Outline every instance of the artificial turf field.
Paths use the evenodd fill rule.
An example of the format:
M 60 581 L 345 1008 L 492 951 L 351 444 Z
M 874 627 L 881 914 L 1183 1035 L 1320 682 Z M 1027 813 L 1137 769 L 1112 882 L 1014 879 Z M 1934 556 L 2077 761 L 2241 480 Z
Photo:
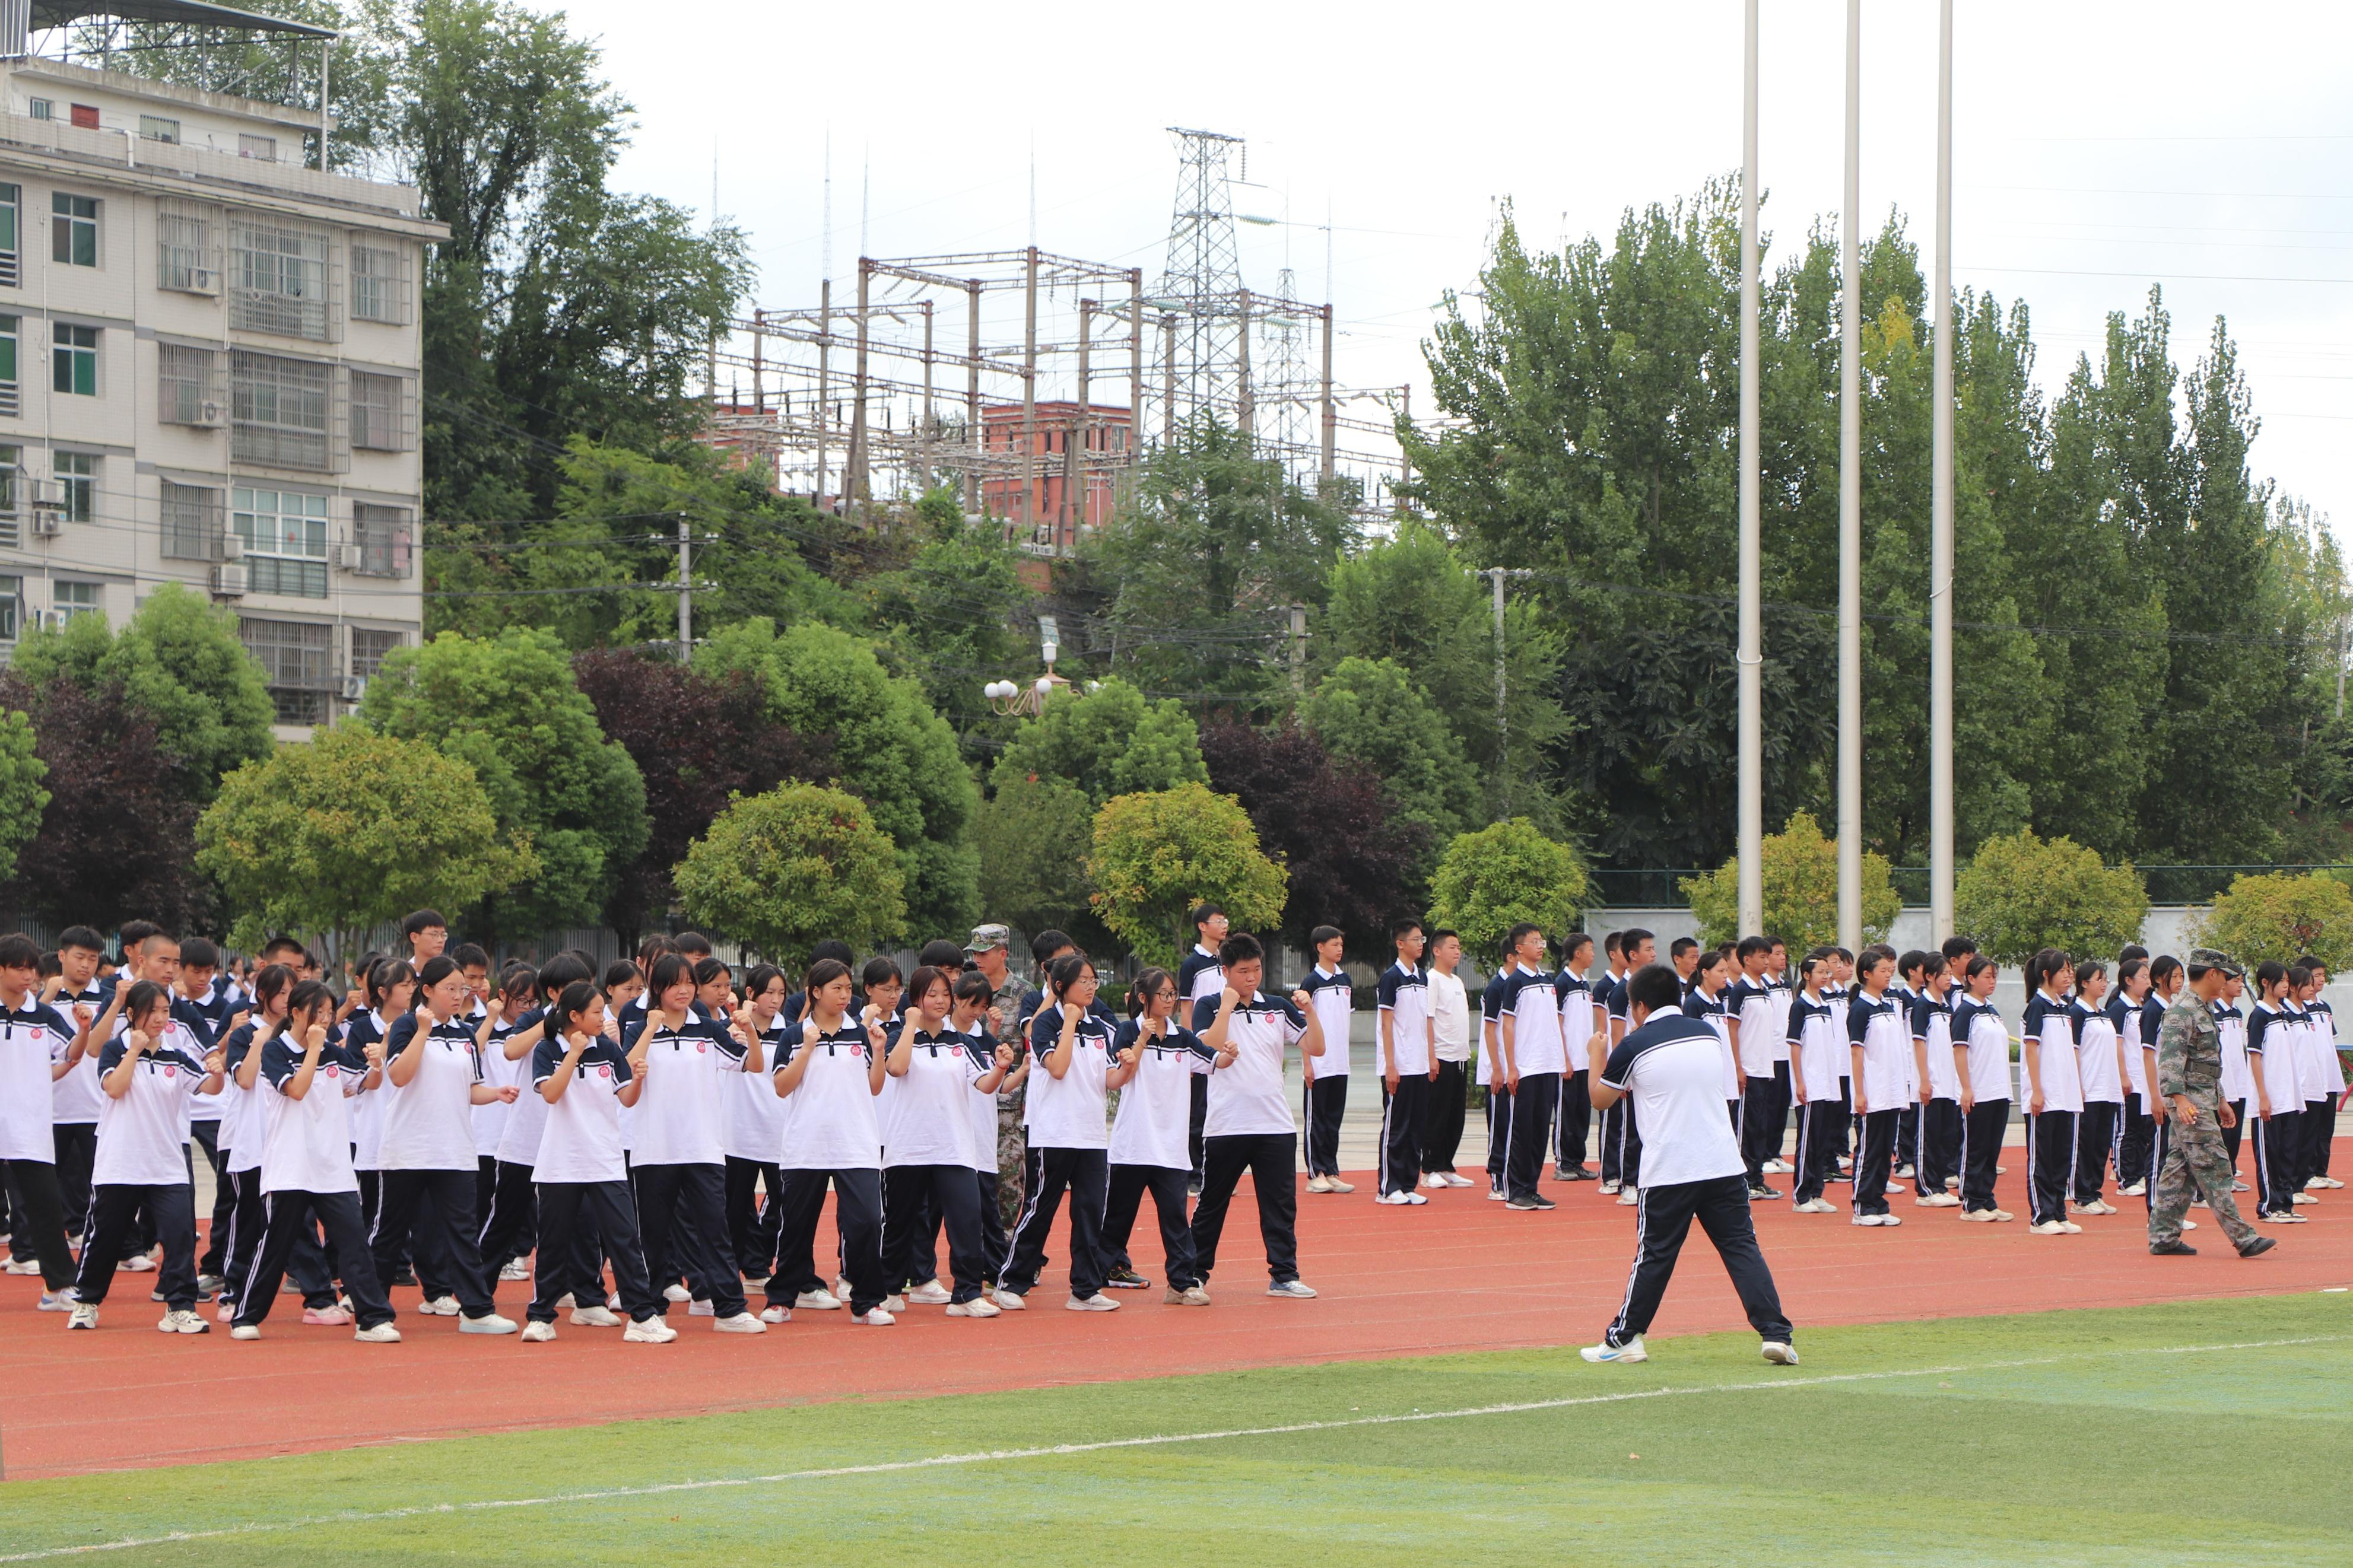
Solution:
M 2309 1292 L 2159 1306 L 1831 1328 L 1800 1334 L 1801 1367 L 1767 1367 L 1746 1332 L 1653 1340 L 1647 1365 L 1588 1367 L 1568 1348 L 1275 1368 L 938 1398 L 801 1405 L 7 1484 L 0 1492 L 0 1563 L 84 1556 L 142 1564 L 649 1563 L 756 1560 L 859 1564 L 923 1559 L 1097 1564 L 1111 1557 L 1199 1564 L 1468 1563 L 2063 1564 L 2347 1564 L 2353 1552 L 2338 1488 L 2353 1464 L 2353 1295 Z

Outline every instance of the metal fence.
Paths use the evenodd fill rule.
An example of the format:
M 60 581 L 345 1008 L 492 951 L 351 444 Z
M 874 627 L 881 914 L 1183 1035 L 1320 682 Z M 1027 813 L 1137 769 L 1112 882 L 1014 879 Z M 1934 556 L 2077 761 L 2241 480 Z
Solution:
M 2136 865 L 2153 905 L 2206 905 L 2240 876 L 2327 874 L 2353 883 L 2353 865 L 2239 864 L 2226 865 Z M 1711 874 L 1713 868 L 1604 868 L 1592 870 L 1592 901 L 1599 908 L 1681 908 L 1689 902 L 1681 884 L 1686 879 Z M 1924 907 L 1928 901 L 1929 869 L 1925 867 L 1894 867 L 1891 879 L 1903 904 Z

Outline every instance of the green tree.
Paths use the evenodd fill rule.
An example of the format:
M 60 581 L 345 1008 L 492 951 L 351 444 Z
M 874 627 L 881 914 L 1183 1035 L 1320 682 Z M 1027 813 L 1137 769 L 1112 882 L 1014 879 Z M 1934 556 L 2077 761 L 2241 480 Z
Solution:
M 819 939 L 839 939 L 862 951 L 898 940 L 905 931 L 907 912 L 901 853 L 876 824 L 866 804 L 841 790 L 794 783 L 762 795 L 737 798 L 692 845 L 672 874 L 687 917 L 698 925 L 737 938 L 777 963 L 799 963 Z
M 1581 857 L 1571 846 L 1546 837 L 1527 818 L 1515 816 L 1455 837 L 1441 856 L 1434 877 L 1430 922 L 1460 932 L 1465 948 L 1485 964 L 1500 954 L 1509 928 L 1523 921 L 1539 925 L 1555 941 L 1576 924 L 1589 897 L 1589 878 Z
M 977 692 L 990 672 L 1010 671 L 1035 650 L 1017 630 L 1036 596 L 1017 574 L 1020 554 L 1006 530 L 991 520 L 967 525 L 957 493 L 940 488 L 923 497 L 914 507 L 913 523 L 922 540 L 905 566 L 879 572 L 862 584 L 886 657 L 901 671 L 918 680 L 934 710 L 944 716 L 979 714 Z
M 48 776 L 48 767 L 36 753 L 37 739 L 30 718 L 21 710 L 0 711 L 0 882 L 16 875 L 20 852 L 39 830 L 51 794 L 42 782 Z
M 539 870 L 529 845 L 502 826 L 471 765 L 422 741 L 395 738 L 348 721 L 319 731 L 310 744 L 287 746 L 235 770 L 196 824 L 196 864 L 219 882 L 237 918 L 231 940 L 249 947 L 272 929 L 328 936 L 348 956 L 365 931 L 420 907 L 468 909 Z
M 1765 931 L 1753 934 L 1738 929 L 1738 861 L 1736 856 L 1712 873 L 1683 879 L 1680 887 L 1699 923 L 1702 942 L 1715 944 L 1757 933 L 1781 938 L 1794 952 L 1838 940 L 1838 841 L 1824 836 L 1810 813 L 1794 813 L 1781 833 L 1766 836 L 1762 842 Z M 1868 849 L 1862 857 L 1862 910 L 1865 941 L 1884 941 L 1901 908 L 1887 858 Z
M 1005 780 L 976 810 L 975 837 L 979 858 L 979 907 L 987 919 L 1005 921 L 1025 931 L 1062 929 L 1086 946 L 1096 921 L 1089 898 L 1092 889 L 1085 872 L 1097 806 L 1079 787 L 1061 778 L 1024 776 Z
M 1173 968 L 1191 936 L 1183 920 L 1191 906 L 1204 900 L 1222 904 L 1235 930 L 1271 929 L 1280 921 L 1286 897 L 1286 872 L 1261 852 L 1256 830 L 1240 803 L 1198 783 L 1186 783 L 1169 790 L 1120 795 L 1107 802 L 1095 816 L 1088 874 L 1095 887 L 1091 902 L 1106 927 L 1145 962 Z
M 2197 920 L 2189 940 L 2221 950 L 2251 968 L 2266 961 L 2289 964 L 2307 953 L 2319 957 L 2333 973 L 2353 963 L 2353 888 L 2333 876 L 2275 874 L 2238 877 Z
M 483 914 L 492 931 L 519 933 L 595 922 L 616 879 L 648 840 L 644 782 L 628 752 L 607 738 L 558 639 L 543 630 L 514 627 L 485 639 L 446 631 L 419 647 L 392 651 L 367 687 L 357 716 L 380 734 L 424 742 L 471 765 L 491 804 L 501 835 L 530 845 L 538 863 L 536 875 L 493 895 Z
M 79 616 L 57 629 L 28 627 L 12 657 L 11 667 L 35 685 L 62 675 L 94 691 L 111 683 L 120 687 L 123 700 L 155 722 L 158 745 L 172 757 L 175 793 L 199 804 L 212 799 L 223 773 L 246 761 L 265 757 L 272 748 L 273 707 L 260 666 L 244 650 L 236 615 L 177 584 L 164 584 L 149 595 L 118 633 L 100 616 Z
M 1556 692 L 1563 656 L 1560 637 L 1546 625 L 1541 605 L 1520 593 L 1507 599 L 1504 618 L 1504 734 L 1498 736 L 1495 700 L 1495 637 L 1490 588 L 1464 562 L 1439 530 L 1423 520 L 1407 519 L 1393 535 L 1336 563 L 1330 576 L 1328 601 L 1312 647 L 1319 672 L 1345 658 L 1391 659 L 1411 673 L 1479 771 L 1485 800 L 1556 828 L 1560 814 L 1550 754 L 1570 729 Z
M 1050 699 L 1038 717 L 1024 722 L 1000 754 L 991 777 L 998 789 L 1019 778 L 1064 779 L 1077 787 L 1095 807 L 1117 795 L 1168 789 L 1186 782 L 1208 783 L 1195 721 L 1176 700 L 1149 701 L 1137 689 L 1114 676 L 1088 689 L 1073 689 Z
M 1335 760 L 1367 769 L 1382 778 L 1384 788 L 1397 814 L 1426 824 L 1440 841 L 1449 840 L 1485 816 L 1476 776 L 1459 742 L 1407 671 L 1394 660 L 1349 658 L 1335 665 L 1300 708 L 1300 719 Z
M 876 825 L 898 848 L 910 929 L 927 933 L 954 931 L 969 924 L 978 907 L 978 857 L 970 837 L 978 792 L 961 759 L 955 733 L 933 711 L 913 682 L 886 672 L 869 642 L 830 626 L 803 621 L 780 633 L 763 617 L 723 628 L 696 650 L 695 668 L 712 675 L 747 670 L 765 683 L 769 717 L 807 737 L 829 739 L 836 783 L 867 803 Z
M 2139 937 L 2149 904 L 2142 879 L 2129 864 L 2105 867 L 2097 853 L 2065 837 L 2044 840 L 2029 828 L 2016 834 L 1991 837 L 1983 842 L 1955 880 L 1956 927 L 1977 940 L 1984 952 L 2004 964 L 2019 963 L 2045 947 L 2059 948 L 2077 956 L 2109 954 Z

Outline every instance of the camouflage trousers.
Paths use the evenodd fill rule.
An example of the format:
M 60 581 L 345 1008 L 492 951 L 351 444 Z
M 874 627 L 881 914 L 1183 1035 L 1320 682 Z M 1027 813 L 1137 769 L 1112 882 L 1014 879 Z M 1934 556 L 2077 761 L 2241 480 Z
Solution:
M 2233 1195 L 2234 1174 L 2214 1110 L 2200 1109 L 2195 1121 L 2185 1129 L 2159 1106 L 2158 1135 L 2162 1151 L 2158 1175 L 2150 1184 L 2149 1240 L 2155 1246 L 2179 1240 L 2183 1220 L 2193 1195 L 2202 1196 L 2232 1245 L 2242 1247 L 2259 1233 L 2241 1215 Z
M 998 1203 L 1001 1221 L 1009 1231 L 1018 1222 L 1023 1207 L 1027 1144 L 1023 1121 L 1027 1086 L 997 1096 Z

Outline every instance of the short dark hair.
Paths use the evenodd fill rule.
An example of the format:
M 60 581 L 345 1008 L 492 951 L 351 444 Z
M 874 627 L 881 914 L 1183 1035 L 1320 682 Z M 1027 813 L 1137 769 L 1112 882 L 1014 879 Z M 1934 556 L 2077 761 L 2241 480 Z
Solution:
M 940 969 L 951 982 L 964 969 L 966 955 L 963 945 L 948 939 L 937 939 L 924 944 L 918 953 L 918 965 Z
M 31 938 L 20 932 L 0 936 L 0 968 L 16 968 L 38 970 L 42 952 Z
M 1762 956 L 1769 954 L 1773 944 L 1765 936 L 1753 934 L 1740 939 L 1736 945 L 1736 955 L 1742 962 L 1751 955 Z
M 1565 963 L 1573 963 L 1579 952 L 1589 950 L 1593 945 L 1593 938 L 1583 931 L 1570 933 L 1563 939 L 1563 958 Z
M 679 932 L 672 940 L 678 952 L 691 957 L 700 957 L 711 955 L 714 951 L 712 943 L 709 938 L 699 932 L 690 931 Z
M 125 922 L 120 929 L 118 935 L 121 952 L 127 956 L 141 943 L 150 937 L 162 933 L 162 927 L 153 921 L 139 919 Z
M 860 975 L 860 984 L 870 993 L 881 985 L 903 983 L 903 978 L 893 959 L 879 955 L 869 959 L 863 966 Z
M 1220 945 L 1218 956 L 1220 966 L 1229 969 L 1241 963 L 1264 961 L 1264 951 L 1257 937 L 1246 932 L 1233 932 Z
M 2328 967 L 2325 961 L 2315 955 L 2308 952 L 2298 957 L 2295 962 L 2297 966 L 2309 970 L 2326 971 Z
M 219 949 L 212 942 L 200 937 L 191 937 L 183 940 L 179 945 L 179 960 L 184 967 L 199 968 L 213 968 L 218 966 L 220 960 Z
M 1696 951 L 1700 944 L 1695 938 L 1688 936 L 1676 938 L 1670 945 L 1670 958 L 1680 958 L 1686 953 Z
M 850 970 L 847 962 L 837 957 L 828 956 L 814 960 L 805 976 L 803 988 L 805 995 L 813 996 L 815 992 L 836 980 L 849 977 Z
M 1629 1014 L 1634 1006 L 1644 1006 L 1653 1011 L 1678 1005 L 1683 995 L 1682 980 L 1670 966 L 1653 963 L 1638 970 L 1626 983 L 1626 1001 Z
M 1897 958 L 1897 969 L 1899 975 L 1909 977 L 1918 974 L 1925 965 L 1926 956 L 1920 950 L 1906 950 Z
M 1541 934 L 1541 927 L 1532 922 L 1521 921 L 1512 926 L 1507 932 L 1503 950 L 1507 952 L 1514 952 L 1523 941 L 1530 934 Z
M 402 936 L 411 938 L 427 930 L 438 928 L 447 931 L 448 923 L 445 917 L 437 910 L 428 908 L 416 910 L 405 918 L 401 926 Z
M 985 1006 L 994 998 L 995 991 L 987 976 L 975 970 L 965 972 L 955 977 L 951 990 L 952 1001 L 976 1002 Z
M 636 957 L 640 969 L 648 969 L 659 957 L 678 951 L 674 942 L 667 933 L 654 932 L 642 939 L 638 945 Z
M 1645 942 L 1654 941 L 1654 933 L 1648 930 L 1640 928 L 1630 928 L 1620 934 L 1620 953 L 1630 952 L 1637 949 Z
M 1603 941 L 1604 952 L 1609 954 L 1617 954 L 1622 951 L 1622 933 L 1618 931 L 1608 932 Z
M 906 1004 L 911 1010 L 920 1006 L 926 994 L 935 984 L 948 988 L 951 1005 L 954 999 L 955 981 L 960 977 L 960 963 L 962 950 L 958 947 L 959 965 L 945 967 L 929 963 L 919 964 L 909 979 L 905 995 Z
M 1460 942 L 1460 933 L 1452 929 L 1441 928 L 1429 932 L 1430 946 L 1433 948 L 1441 942 L 1451 939 Z
M 1972 938 L 1955 934 L 1944 940 L 1940 951 L 1949 965 L 1965 957 L 1976 955 L 1978 952 L 1978 946 Z
M 1393 923 L 1391 930 L 1392 940 L 1400 941 L 1413 932 L 1422 929 L 1422 923 L 1418 918 L 1407 917 Z
M 683 983 L 691 984 L 693 979 L 692 963 L 681 953 L 668 952 L 656 959 L 650 968 L 648 977 L 649 1007 L 658 1004 L 662 994 L 673 986 Z
M 487 951 L 473 942 L 464 942 L 458 945 L 450 951 L 450 955 L 461 969 L 480 968 L 486 971 L 491 966 Z
M 1197 928 L 1212 919 L 1226 914 L 1222 907 L 1213 901 L 1204 901 L 1194 907 L 1189 917 L 1189 923 Z
M 2149 956 L 2148 950 L 2137 942 L 2125 944 L 2121 949 L 2118 957 L 2119 963 L 2133 959 L 2145 959 Z
M 1329 942 L 1343 939 L 1344 933 L 1336 927 L 1327 924 L 1319 924 L 1310 931 L 1310 943 L 1312 947 L 1318 947 Z
M 1038 933 L 1030 942 L 1033 963 L 1042 965 L 1063 951 L 1075 946 L 1070 936 L 1061 931 L 1050 928 Z
M 2150 962 L 2149 972 L 2153 984 L 2162 984 L 2168 976 L 2183 968 L 2181 962 L 2172 954 L 2162 954 Z
M 714 956 L 707 956 L 694 962 L 692 972 L 694 981 L 698 987 L 709 984 L 723 977 L 732 977 L 732 972 L 727 964 Z
M 828 960 L 840 963 L 846 974 L 854 958 L 854 952 L 848 943 L 838 939 L 825 939 L 816 943 L 811 949 L 810 961 L 812 967 L 818 963 Z
M 102 953 L 105 950 L 105 941 L 94 929 L 85 925 L 73 925 L 65 929 L 59 936 L 58 945 L 60 952 L 70 949 L 77 949 Z
M 602 985 L 608 992 L 633 982 L 643 980 L 643 973 L 633 960 L 621 959 L 607 966 L 603 973 Z M 549 969 L 553 969 L 556 961 L 552 961 Z M 543 971 L 543 982 L 548 978 Z

